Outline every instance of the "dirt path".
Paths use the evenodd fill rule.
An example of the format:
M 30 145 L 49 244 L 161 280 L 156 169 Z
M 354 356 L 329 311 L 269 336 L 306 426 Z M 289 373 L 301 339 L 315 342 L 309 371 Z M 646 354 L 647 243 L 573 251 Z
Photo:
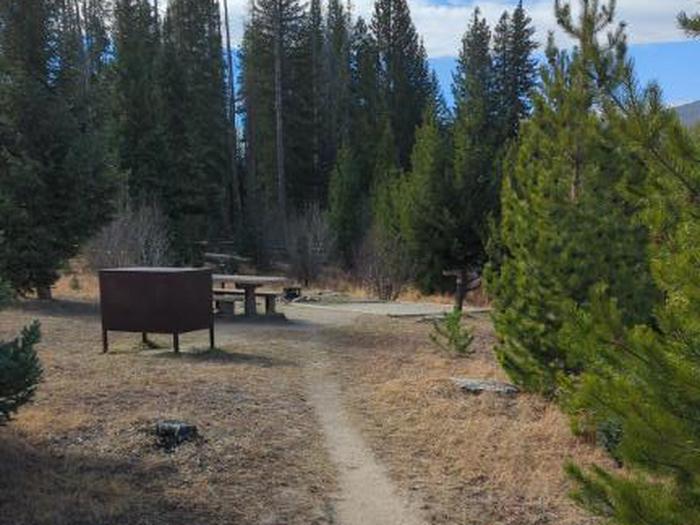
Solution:
M 337 469 L 339 492 L 336 507 L 336 517 L 339 525 L 421 525 L 425 523 L 420 517 L 419 505 L 400 494 L 389 477 L 384 467 L 378 463 L 373 453 L 345 411 L 340 385 L 332 374 L 331 359 L 328 353 L 333 350 L 325 346 L 320 325 L 335 326 L 353 322 L 357 315 L 346 312 L 328 312 L 321 316 L 317 310 L 313 314 L 316 323 L 310 330 L 313 339 L 307 344 L 304 362 L 308 399 L 315 410 L 321 425 L 331 460 Z M 286 310 L 290 318 L 302 319 L 309 313 L 296 308 Z
M 419 513 L 410 502 L 396 491 L 384 468 L 380 465 L 347 415 L 344 408 L 340 388 L 336 380 L 330 376 L 326 360 L 322 357 L 307 370 L 309 400 L 317 412 L 327 443 L 331 459 L 338 469 L 340 494 L 336 509 L 338 521 L 342 525 L 418 525 L 425 523 L 418 517 Z

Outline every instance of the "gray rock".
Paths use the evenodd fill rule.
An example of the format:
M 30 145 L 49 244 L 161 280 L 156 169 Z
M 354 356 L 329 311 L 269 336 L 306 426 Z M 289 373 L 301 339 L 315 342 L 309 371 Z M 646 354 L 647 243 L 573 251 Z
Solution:
M 167 450 L 171 450 L 178 446 L 182 443 L 193 439 L 198 435 L 197 426 L 180 421 L 174 420 L 163 420 L 156 422 L 155 433 L 159 440 L 159 445 Z
M 517 386 L 507 383 L 491 380 L 464 378 L 451 378 L 452 382 L 458 386 L 462 390 L 469 393 L 478 394 L 485 392 L 491 392 L 502 395 L 513 396 L 520 392 L 519 388 Z

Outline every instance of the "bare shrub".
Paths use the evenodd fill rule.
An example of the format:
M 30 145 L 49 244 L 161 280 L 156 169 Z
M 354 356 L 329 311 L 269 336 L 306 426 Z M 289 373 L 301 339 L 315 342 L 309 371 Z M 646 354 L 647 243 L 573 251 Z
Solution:
M 400 294 L 415 276 L 415 265 L 410 256 L 405 245 L 399 237 L 386 232 L 382 232 L 375 226 L 369 232 L 357 254 L 355 267 L 364 287 L 372 294 L 382 300 L 396 300 Z
M 333 237 L 327 215 L 318 204 L 312 204 L 290 221 L 288 232 L 288 251 L 292 274 L 307 286 L 310 281 L 318 278 L 324 265 L 328 260 L 331 254 Z
M 93 269 L 112 267 L 139 266 L 163 266 L 171 263 L 171 242 L 167 219 L 158 206 L 152 204 L 135 207 L 128 205 L 93 239 L 89 242 L 86 248 L 86 258 L 89 266 Z

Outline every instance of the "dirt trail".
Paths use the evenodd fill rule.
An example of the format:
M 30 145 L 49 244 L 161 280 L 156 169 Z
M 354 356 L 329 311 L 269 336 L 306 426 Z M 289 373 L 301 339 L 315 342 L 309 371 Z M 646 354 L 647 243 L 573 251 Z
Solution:
M 338 473 L 338 493 L 336 497 L 334 522 L 340 525 L 424 525 L 418 502 L 410 500 L 397 490 L 383 466 L 378 463 L 373 453 L 345 410 L 340 385 L 332 372 L 332 349 L 328 346 L 323 334 L 323 328 L 351 324 L 360 316 L 360 312 L 330 309 L 310 309 L 286 306 L 282 309 L 291 322 L 287 325 L 272 325 L 267 328 L 268 335 L 276 333 L 275 338 L 285 338 L 285 334 L 300 332 L 307 335 L 301 344 L 285 344 L 287 357 L 293 358 L 304 370 L 307 398 L 317 415 L 323 433 L 330 458 Z M 217 337 L 230 343 L 239 340 L 244 341 L 251 336 L 241 325 L 217 326 Z
M 383 467 L 377 463 L 374 456 L 344 410 L 340 388 L 336 380 L 330 376 L 325 359 L 321 358 L 307 370 L 309 400 L 316 410 L 326 439 L 331 459 L 338 469 L 340 494 L 336 509 L 338 521 L 342 525 L 420 525 L 424 523 L 419 517 L 419 513 L 409 501 L 398 493 Z
M 316 311 L 312 313 L 317 329 L 311 329 L 313 336 L 308 346 L 304 365 L 306 374 L 308 399 L 315 409 L 323 431 L 331 460 L 337 468 L 339 492 L 336 508 L 336 517 L 339 525 L 424 525 L 418 505 L 398 492 L 383 466 L 378 463 L 373 453 L 345 411 L 340 385 L 333 376 L 328 353 L 319 325 L 336 326 L 353 322 L 359 313 L 339 312 L 323 312 Z M 308 313 L 292 307 L 286 313 L 292 318 L 304 318 Z

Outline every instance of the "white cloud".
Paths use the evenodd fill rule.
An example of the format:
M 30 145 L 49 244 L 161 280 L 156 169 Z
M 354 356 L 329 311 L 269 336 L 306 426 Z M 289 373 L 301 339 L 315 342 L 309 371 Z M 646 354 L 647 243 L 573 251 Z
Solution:
M 424 39 L 429 56 L 433 58 L 456 55 L 461 37 L 466 27 L 474 8 L 478 6 L 491 24 L 495 25 L 503 9 L 510 9 L 516 4 L 516 0 L 441 0 L 437 1 L 425 0 L 408 0 L 414 21 L 419 32 Z M 629 39 L 631 44 L 663 43 L 682 40 L 686 37 L 676 26 L 676 15 L 682 10 L 693 12 L 700 11 L 700 0 L 618 0 L 618 20 L 627 22 Z M 553 15 L 553 0 L 524 0 L 524 4 L 530 15 L 537 30 L 537 37 L 541 42 L 545 42 L 548 31 L 553 30 L 559 35 Z M 240 42 L 250 0 L 228 0 L 232 35 L 232 40 L 236 43 Z M 371 16 L 373 0 L 354 0 L 355 15 Z M 572 0 L 573 5 L 577 5 L 577 0 Z
M 459 46 L 461 36 L 475 7 L 479 6 L 483 14 L 493 27 L 504 9 L 510 9 L 516 2 L 492 0 L 481 2 L 470 0 L 448 0 L 448 3 L 437 4 L 428 0 L 408 0 L 411 7 L 414 21 L 419 31 L 424 38 L 430 57 L 454 56 Z M 700 3 L 696 0 L 618 0 L 617 13 L 617 20 L 626 22 L 630 44 L 641 44 L 671 42 L 686 39 L 677 26 L 676 17 L 681 10 L 692 12 L 700 11 Z M 537 30 L 537 37 L 540 42 L 545 43 L 549 31 L 554 31 L 558 39 L 562 39 L 561 33 L 557 28 L 553 12 L 553 0 L 525 0 L 524 4 L 530 15 Z M 576 6 L 577 2 L 573 0 L 571 5 Z

